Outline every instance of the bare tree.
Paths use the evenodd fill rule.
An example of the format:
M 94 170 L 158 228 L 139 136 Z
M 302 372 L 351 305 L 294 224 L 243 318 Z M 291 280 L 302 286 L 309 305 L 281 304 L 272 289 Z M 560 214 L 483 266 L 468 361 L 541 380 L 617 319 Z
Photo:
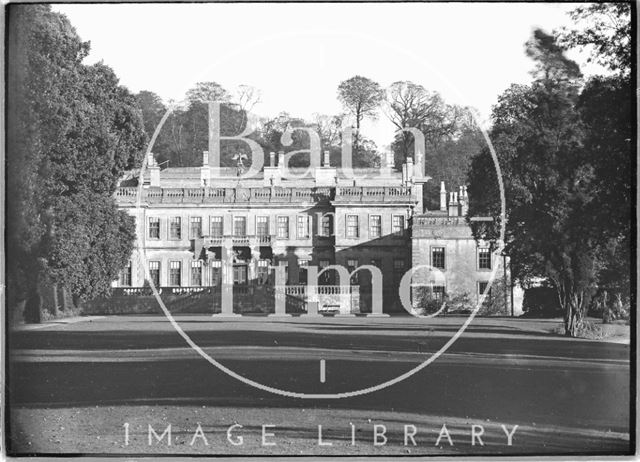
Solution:
M 239 85 L 236 91 L 235 102 L 243 112 L 251 112 L 255 106 L 261 102 L 261 91 L 253 86 L 245 85 Z
M 458 122 L 463 113 L 463 108 L 446 104 L 438 92 L 430 92 L 421 85 L 408 81 L 399 81 L 394 83 L 387 89 L 386 94 L 385 114 L 398 130 L 409 127 L 419 128 L 424 134 L 426 139 L 432 146 L 436 146 L 443 138 L 453 136 L 458 128 Z M 396 141 L 400 144 L 403 159 L 410 155 L 413 145 L 413 139 L 411 133 L 403 132 L 396 137 Z

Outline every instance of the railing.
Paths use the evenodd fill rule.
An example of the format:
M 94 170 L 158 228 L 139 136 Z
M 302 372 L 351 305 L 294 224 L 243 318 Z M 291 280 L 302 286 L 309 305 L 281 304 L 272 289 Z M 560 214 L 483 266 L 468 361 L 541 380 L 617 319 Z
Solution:
M 359 293 L 359 286 L 344 285 L 320 285 L 316 286 L 311 286 L 312 290 L 318 295 L 350 295 Z M 305 285 L 299 285 L 297 286 L 285 286 L 285 294 L 295 296 L 307 298 L 309 286 Z
M 247 203 L 315 202 L 331 199 L 331 188 L 212 188 L 208 187 L 200 188 L 153 188 L 143 188 L 141 192 L 141 202 L 146 203 Z M 136 203 L 138 196 L 138 187 L 123 187 L 116 190 L 115 197 L 118 203 Z
M 460 216 L 456 217 L 444 216 L 414 216 L 412 220 L 412 228 L 423 227 L 421 226 L 427 227 L 437 225 L 443 226 L 460 225 L 466 225 L 466 217 Z
M 201 239 L 203 245 L 212 246 L 221 246 L 225 245 L 225 241 L 230 238 L 232 245 L 243 246 L 253 246 L 270 245 L 274 237 L 269 235 L 253 236 L 254 235 L 238 236 L 231 235 L 217 236 L 212 236 L 204 235 Z M 192 241 L 200 241 L 196 240 L 192 239 Z
M 411 188 L 407 187 L 337 187 L 335 198 L 338 202 L 341 200 L 351 202 L 379 202 L 408 201 L 412 199 Z
M 116 287 L 111 289 L 112 296 L 149 296 L 153 295 L 153 290 L 149 287 Z M 160 290 L 160 288 L 157 289 Z
M 142 188 L 141 202 L 148 203 L 262 203 L 318 202 L 331 200 L 334 189 L 329 187 L 306 188 L 207 188 Z M 406 201 L 412 199 L 411 188 L 398 186 L 400 187 L 341 187 L 335 188 L 335 199 L 353 202 L 371 202 Z M 118 189 L 115 194 L 116 200 L 120 203 L 135 203 L 138 196 L 138 188 L 132 187 L 124 187 Z
M 169 294 L 174 295 L 187 295 L 205 293 L 213 293 L 220 290 L 218 286 L 176 286 L 172 287 L 157 287 L 158 294 L 165 295 Z M 144 287 L 116 287 L 111 289 L 112 296 L 133 296 L 131 297 L 140 296 L 154 296 L 151 287 L 146 286 Z
M 304 285 L 296 286 L 260 286 L 249 283 L 229 286 L 234 296 L 234 307 L 238 304 L 247 303 L 251 306 L 267 303 L 275 303 L 276 294 L 284 294 L 286 313 L 302 313 L 307 311 L 308 293 L 308 287 Z M 171 312 L 186 312 L 190 310 L 194 312 L 208 312 L 216 307 L 220 309 L 222 286 L 192 286 L 180 287 L 173 287 L 159 287 L 158 292 L 162 297 Z M 320 301 L 319 311 L 331 311 L 337 309 L 346 304 L 349 312 L 359 313 L 358 301 L 353 297 L 359 295 L 359 286 L 333 286 L 311 286 L 311 293 L 316 294 L 311 298 Z M 112 289 L 112 297 L 152 297 L 153 293 L 150 287 L 117 287 Z

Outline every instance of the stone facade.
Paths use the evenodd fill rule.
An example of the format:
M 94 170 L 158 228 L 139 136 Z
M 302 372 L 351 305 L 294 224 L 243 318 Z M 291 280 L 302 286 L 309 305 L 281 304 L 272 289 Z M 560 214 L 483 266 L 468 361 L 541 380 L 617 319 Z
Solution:
M 139 237 L 137 252 L 144 252 L 154 284 L 161 288 L 233 286 L 242 295 L 234 299 L 239 305 L 247 287 L 264 285 L 283 288 L 288 300 L 319 301 L 319 308 L 346 314 L 371 312 L 373 304 L 370 273 L 363 269 L 340 281 L 335 271 L 327 271 L 320 275 L 319 284 L 302 293 L 296 287 L 306 286 L 311 273 L 307 268 L 340 265 L 351 271 L 362 265 L 372 265 L 382 270 L 384 312 L 401 311 L 398 294 L 399 279 L 412 266 L 431 262 L 432 247 L 444 247 L 446 290 L 476 292 L 478 282 L 485 280 L 490 271 L 477 268 L 477 246 L 463 217 L 450 215 L 449 211 L 424 211 L 422 199 L 423 184 L 430 179 L 422 175 L 423 168 L 409 160 L 400 173 L 384 169 L 354 170 L 355 178 L 347 172 L 329 165 L 327 155 L 323 167 L 284 171 L 282 154 L 257 176 L 239 179 L 234 169 L 210 169 L 205 152 L 203 167 L 159 169 L 150 155 L 143 187 L 120 187 L 116 193 L 117 204 L 136 218 Z M 145 271 L 138 258 L 133 258 L 115 287 L 141 287 L 145 285 Z M 455 200 L 458 212 L 464 213 L 464 197 Z M 283 281 L 276 279 L 277 267 L 282 267 Z M 348 292 L 331 296 L 331 287 Z M 421 283 L 417 274 L 413 282 Z

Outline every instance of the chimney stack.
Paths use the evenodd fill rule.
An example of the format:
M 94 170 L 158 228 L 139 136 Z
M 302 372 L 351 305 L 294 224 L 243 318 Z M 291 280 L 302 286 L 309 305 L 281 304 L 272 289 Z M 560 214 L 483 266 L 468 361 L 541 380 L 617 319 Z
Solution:
M 323 167 L 330 167 L 330 152 L 329 150 L 325 150 L 324 153 Z
M 278 152 L 278 166 L 281 170 L 284 169 L 284 163 L 285 165 L 284 156 L 285 154 L 283 150 L 282 150 Z
M 440 211 L 447 211 L 447 194 L 444 181 L 441 181 L 440 192 Z
M 458 196 L 457 192 L 450 192 L 449 203 L 449 210 L 448 215 L 451 217 L 455 217 L 459 216 L 459 211 Z
M 152 187 L 160 187 L 160 168 L 155 159 L 153 153 L 149 152 L 147 160 L 147 168 L 149 172 L 149 185 Z
M 468 212 L 469 206 L 469 201 L 468 197 L 467 188 L 466 186 L 462 186 L 461 201 L 461 214 L 462 216 L 466 216 Z
M 275 167 L 275 152 L 270 152 L 269 156 L 270 162 L 269 166 L 271 167 Z
M 203 151 L 203 159 L 202 166 L 204 167 L 208 167 L 209 165 L 209 151 Z

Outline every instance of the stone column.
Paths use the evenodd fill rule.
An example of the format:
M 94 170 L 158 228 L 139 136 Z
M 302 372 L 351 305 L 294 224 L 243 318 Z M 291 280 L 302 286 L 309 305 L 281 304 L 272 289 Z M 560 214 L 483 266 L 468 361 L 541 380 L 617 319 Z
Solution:
M 275 268 L 276 274 L 274 287 L 275 303 L 275 312 L 268 315 L 268 317 L 277 318 L 287 318 L 292 316 L 286 313 L 286 295 L 285 291 L 286 287 L 285 274 L 283 265 L 278 264 Z
M 237 317 L 242 315 L 233 312 L 233 251 L 232 238 L 226 238 L 221 249 L 221 258 L 222 262 L 221 273 L 221 312 L 213 315 L 213 317 L 219 317 L 223 318 L 228 317 Z
M 249 263 L 248 274 L 248 280 L 254 282 L 252 283 L 257 284 L 258 270 L 258 262 L 260 258 L 260 250 L 259 246 L 251 246 L 251 259 Z

